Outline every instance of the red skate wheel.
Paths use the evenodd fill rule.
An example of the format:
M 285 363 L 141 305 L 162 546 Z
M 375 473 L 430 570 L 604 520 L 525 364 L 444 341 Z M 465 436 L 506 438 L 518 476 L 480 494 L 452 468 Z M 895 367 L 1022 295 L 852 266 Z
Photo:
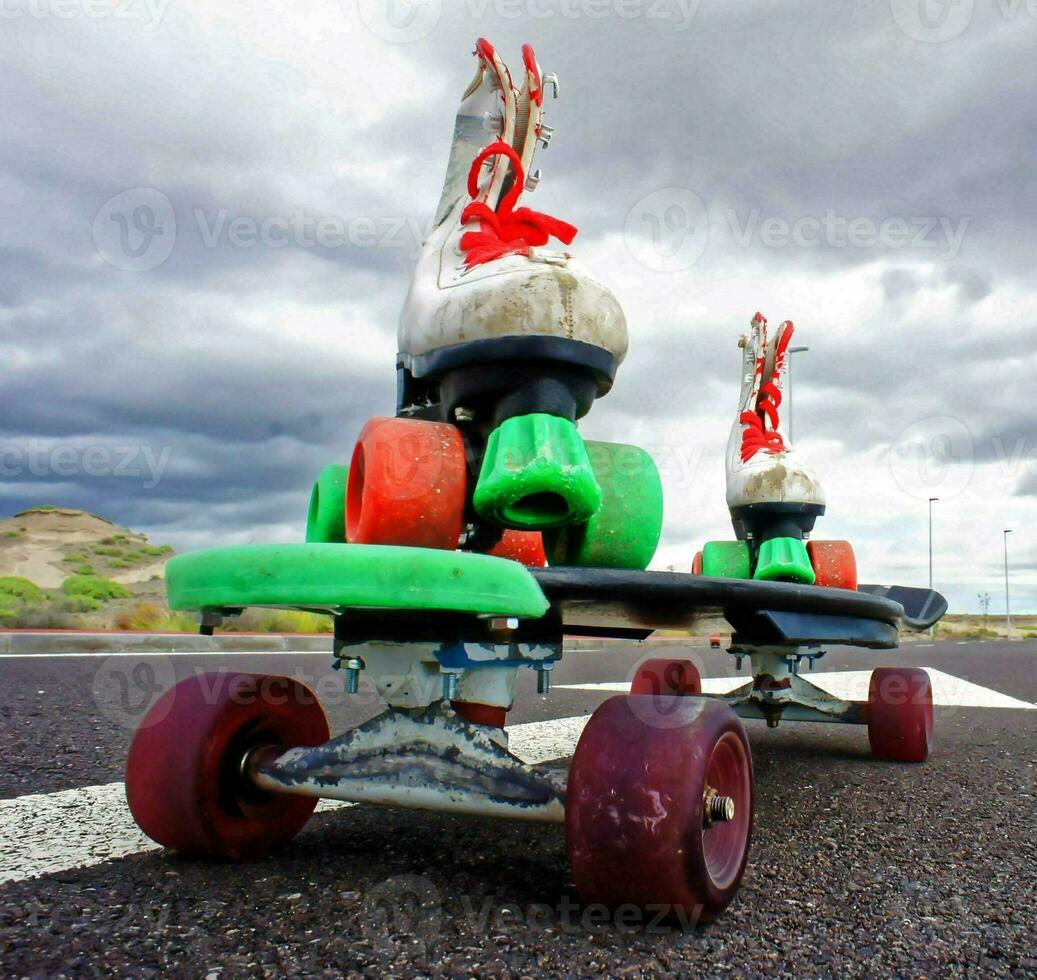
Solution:
M 316 806 L 317 798 L 267 793 L 250 784 L 241 772 L 242 762 L 253 749 L 269 746 L 315 746 L 329 740 L 328 722 L 320 705 L 310 689 L 293 678 L 220 672 L 189 677 L 165 692 L 148 712 L 134 736 L 126 763 L 125 787 L 130 810 L 139 827 L 158 844 L 182 852 L 234 858 L 257 855 L 290 841 L 306 822 Z
M 853 590 L 857 590 L 857 565 L 852 545 L 846 541 L 811 540 L 807 544 L 807 549 L 816 578 L 815 585 Z
M 871 674 L 867 707 L 869 740 L 872 753 L 878 758 L 904 762 L 922 762 L 926 760 L 931 748 L 934 724 L 931 682 L 927 672 L 921 668 L 901 667 L 878 667 Z
M 374 418 L 366 424 L 359 437 L 350 466 L 346 500 L 347 539 L 353 543 L 413 546 L 449 550 L 456 549 L 461 530 L 465 505 L 466 465 L 464 445 L 460 432 L 450 424 L 399 418 Z
M 695 575 L 702 575 L 702 562 L 703 558 L 701 550 L 694 557 L 691 569 L 691 573 Z
M 498 728 L 502 728 L 506 725 L 507 707 L 491 705 L 474 702 L 455 701 L 451 701 L 452 708 L 464 719 L 474 724 Z
M 702 690 L 700 674 L 695 664 L 687 660 L 652 658 L 645 661 L 639 665 L 631 684 L 631 695 L 671 695 L 680 696 L 701 694 Z
M 501 540 L 488 554 L 516 561 L 528 566 L 537 567 L 546 567 L 547 561 L 541 532 L 526 532 L 506 529 Z
M 601 903 L 613 908 L 629 903 L 652 908 L 666 907 L 682 924 L 712 921 L 730 902 L 738 889 L 748 857 L 753 817 L 753 780 L 751 756 L 743 727 L 729 707 L 715 700 L 692 698 L 651 698 L 620 696 L 608 700 L 595 711 L 582 734 L 573 759 L 566 797 L 566 841 L 574 879 L 584 903 Z

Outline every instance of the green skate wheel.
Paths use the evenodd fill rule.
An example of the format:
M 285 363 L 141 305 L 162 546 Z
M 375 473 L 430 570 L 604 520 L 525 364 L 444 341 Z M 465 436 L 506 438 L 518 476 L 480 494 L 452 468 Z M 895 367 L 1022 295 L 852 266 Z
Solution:
M 701 574 L 710 577 L 741 579 L 748 579 L 752 578 L 750 549 L 747 541 L 712 541 L 704 544 L 701 554 Z
M 537 530 L 585 522 L 599 509 L 602 495 L 584 443 L 574 424 L 566 419 L 544 414 L 531 414 L 509 418 L 490 434 L 473 499 L 474 508 L 481 518 L 504 527 L 519 530 Z
M 328 465 L 322 469 L 312 489 L 306 528 L 306 542 L 342 543 L 346 541 L 345 518 L 345 497 L 349 470 L 347 466 L 339 465 Z
M 811 585 L 815 583 L 816 577 L 805 542 L 801 539 L 788 537 L 779 537 L 762 542 L 759 549 L 754 579 L 764 581 L 784 581 Z
M 660 538 L 663 513 L 662 486 L 656 465 L 648 452 L 634 446 L 601 442 L 587 442 L 587 448 L 602 495 L 601 507 L 588 521 L 578 525 L 544 531 L 544 541 L 549 563 L 555 565 L 644 570 L 652 560 Z

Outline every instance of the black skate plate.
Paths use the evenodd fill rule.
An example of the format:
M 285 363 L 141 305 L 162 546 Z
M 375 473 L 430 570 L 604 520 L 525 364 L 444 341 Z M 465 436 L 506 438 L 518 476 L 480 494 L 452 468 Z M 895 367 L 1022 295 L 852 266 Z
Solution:
M 914 631 L 923 631 L 932 627 L 944 616 L 948 608 L 947 600 L 938 592 L 924 588 L 870 584 L 860 584 L 857 591 L 888 599 L 900 604 L 904 610 L 904 627 Z
M 608 636 L 642 639 L 661 629 L 709 631 L 729 625 L 734 629 L 736 642 L 785 645 L 842 644 L 881 649 L 897 647 L 899 629 L 923 629 L 915 611 L 926 606 L 930 613 L 947 604 L 937 593 L 926 602 L 912 593 L 927 591 L 907 589 L 915 617 L 908 614 L 893 592 L 888 596 L 870 591 L 856 591 L 786 583 L 704 577 L 685 573 L 556 567 L 531 569 L 567 635 Z

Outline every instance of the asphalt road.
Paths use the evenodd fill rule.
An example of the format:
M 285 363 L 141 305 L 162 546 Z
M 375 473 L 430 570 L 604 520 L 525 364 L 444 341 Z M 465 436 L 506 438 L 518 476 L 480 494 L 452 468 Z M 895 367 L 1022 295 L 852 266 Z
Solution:
M 832 650 L 817 672 L 857 671 L 895 661 L 939 670 L 936 746 L 929 763 L 915 767 L 871 760 L 864 729 L 836 725 L 747 723 L 756 769 L 756 826 L 750 863 L 738 898 L 715 925 L 686 931 L 645 920 L 616 922 L 580 905 L 569 877 L 562 828 L 360 806 L 319 811 L 296 840 L 274 858 L 244 864 L 187 860 L 149 849 L 129 825 L 119 782 L 133 723 L 157 690 L 196 670 L 228 669 L 293 674 L 317 685 L 337 730 L 378 710 L 373 697 L 346 698 L 324 655 L 308 653 L 161 656 L 0 657 L 0 752 L 0 975 L 354 975 L 537 976 L 542 974 L 632 976 L 757 974 L 808 976 L 1037 975 L 1037 712 L 996 695 L 1037 705 L 1037 643 L 941 643 L 882 654 Z M 555 691 L 543 701 L 529 672 L 508 725 L 584 716 L 609 692 L 557 686 L 625 680 L 650 645 L 619 644 L 567 656 L 554 675 Z M 670 643 L 665 652 L 695 658 L 705 677 L 733 674 L 730 656 Z

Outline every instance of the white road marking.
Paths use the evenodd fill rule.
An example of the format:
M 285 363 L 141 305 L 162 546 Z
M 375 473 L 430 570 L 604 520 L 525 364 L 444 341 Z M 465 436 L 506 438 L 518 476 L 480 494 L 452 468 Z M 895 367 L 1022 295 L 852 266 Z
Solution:
M 510 751 L 527 763 L 537 764 L 571 756 L 590 716 L 590 714 L 538 722 L 526 723 L 508 727 L 509 743 Z
M 32 659 L 45 660 L 79 658 L 118 658 L 199 657 L 258 656 L 297 656 L 301 655 L 329 657 L 332 652 L 330 635 L 328 650 L 231 651 L 225 650 L 174 651 L 144 651 L 49 653 L 0 653 L 0 659 Z
M 19 881 L 73 869 L 92 866 L 159 848 L 135 826 L 127 806 L 121 781 L 45 794 L 28 795 L 0 802 L 0 883 Z M 511 750 L 529 764 L 536 764 L 571 756 L 589 716 L 583 715 L 511 726 L 508 730 Z M 943 706 L 1037 709 L 1037 705 L 1022 701 L 932 668 L 927 668 L 933 685 L 935 704 Z M 866 700 L 870 670 L 806 673 L 809 679 L 833 695 L 848 700 Z M 747 681 L 742 677 L 703 678 L 705 693 L 725 693 Z M 571 689 L 607 692 L 629 690 L 628 681 L 596 684 L 555 685 Z M 320 813 L 354 804 L 323 800 L 317 805 Z
M 1037 704 L 1026 702 L 927 666 L 933 690 L 933 705 L 942 706 L 1025 709 L 1037 709 Z M 844 700 L 855 701 L 867 701 L 871 670 L 804 672 L 803 677 L 834 696 Z M 745 675 L 735 677 L 702 678 L 703 692 L 709 694 L 725 694 L 746 683 L 749 678 Z M 555 688 L 610 692 L 629 692 L 629 681 L 592 684 L 555 684 Z
M 137 828 L 127 806 L 122 781 L 50 793 L 26 795 L 0 802 L 0 883 L 19 881 L 98 864 L 160 848 Z M 586 723 L 587 715 L 510 726 L 508 730 L 511 751 L 527 762 L 533 764 L 570 756 Z M 318 805 L 317 812 L 326 812 L 355 804 L 323 799 Z

